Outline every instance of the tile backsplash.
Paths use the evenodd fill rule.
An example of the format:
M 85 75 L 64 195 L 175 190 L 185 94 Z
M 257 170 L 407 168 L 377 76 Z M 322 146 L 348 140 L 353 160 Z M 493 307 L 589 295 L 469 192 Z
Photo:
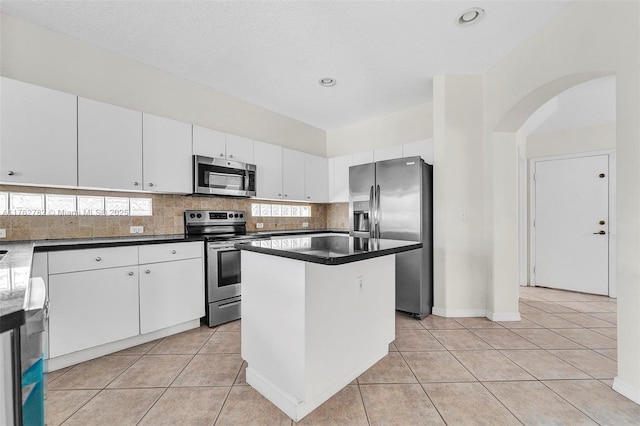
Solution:
M 257 231 L 256 224 L 263 223 L 262 231 L 309 229 L 348 229 L 348 203 L 324 204 L 311 204 L 311 217 L 251 217 L 251 203 L 260 201 L 255 199 L 142 193 L 132 193 L 7 185 L 0 185 L 0 192 L 11 192 L 57 194 L 153 198 L 153 215 L 144 217 L 116 216 L 0 216 L 0 228 L 6 229 L 7 237 L 4 241 L 130 236 L 130 226 L 144 226 L 144 235 L 182 234 L 184 230 L 183 217 L 184 210 L 193 209 L 224 210 L 242 210 L 247 212 L 247 231 Z M 267 201 L 272 204 L 308 204 L 274 201 Z M 303 228 L 303 222 L 308 222 L 308 228 Z

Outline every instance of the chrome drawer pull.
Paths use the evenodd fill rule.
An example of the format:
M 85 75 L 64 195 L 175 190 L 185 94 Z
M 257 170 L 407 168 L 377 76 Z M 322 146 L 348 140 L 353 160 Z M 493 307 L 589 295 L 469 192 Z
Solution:
M 172 250 L 171 253 L 172 254 L 176 254 L 176 250 Z
M 103 259 L 100 257 L 96 257 L 95 260 L 99 262 L 100 261 Z
M 129 272 L 128 274 L 129 276 L 133 276 L 135 274 L 133 272 Z
M 145 269 L 145 273 L 147 274 L 150 274 L 151 271 L 147 269 L 146 271 Z

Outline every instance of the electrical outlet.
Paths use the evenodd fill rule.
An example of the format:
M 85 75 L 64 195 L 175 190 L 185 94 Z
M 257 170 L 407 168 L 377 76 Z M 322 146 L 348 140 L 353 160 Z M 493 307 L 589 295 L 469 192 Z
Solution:
M 130 233 L 133 234 L 140 234 L 144 232 L 144 227 L 142 226 L 130 226 Z
M 256 228 L 258 229 L 262 229 L 264 226 L 264 224 L 262 223 L 256 223 Z
M 309 226 L 308 222 L 303 222 L 302 224 L 302 228 L 303 227 L 305 228 Z
M 6 238 L 6 229 L 0 229 L 0 238 Z
M 363 276 L 358 276 L 357 278 L 357 282 L 359 294 L 364 292 L 364 280 Z

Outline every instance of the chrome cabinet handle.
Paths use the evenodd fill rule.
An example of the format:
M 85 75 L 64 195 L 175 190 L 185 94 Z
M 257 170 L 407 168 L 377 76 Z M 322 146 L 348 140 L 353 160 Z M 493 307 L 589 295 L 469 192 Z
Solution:
M 44 306 L 44 318 L 47 319 L 49 318 L 50 312 L 50 303 L 49 299 L 46 299 Z
M 283 195 L 280 193 L 278 193 L 278 196 L 280 197 Z
M 603 230 L 601 230 L 598 232 L 592 233 L 595 235 L 604 235 L 607 233 Z
M 220 157 L 224 157 L 224 153 L 220 153 Z
M 153 187 L 155 185 L 153 183 L 149 183 L 148 185 L 149 187 Z
M 101 257 L 97 257 L 94 259 L 98 262 L 99 262 L 103 259 Z
M 133 276 L 135 274 L 133 272 L 129 272 L 128 274 L 129 276 Z
M 145 269 L 145 273 L 147 274 L 150 274 L 151 271 L 147 269 L 146 271 Z
M 232 153 L 231 155 L 230 153 L 229 158 L 234 158 Z
M 11 170 L 9 170 L 7 174 L 9 176 L 11 176 L 15 175 L 15 172 Z
M 285 194 L 284 193 L 284 197 L 287 197 L 289 195 Z
M 132 184 L 134 184 L 134 186 L 139 186 L 139 182 L 136 181 Z
M 176 250 L 172 250 L 171 253 L 172 254 L 176 254 Z
M 305 198 L 309 199 L 312 197 L 308 196 Z

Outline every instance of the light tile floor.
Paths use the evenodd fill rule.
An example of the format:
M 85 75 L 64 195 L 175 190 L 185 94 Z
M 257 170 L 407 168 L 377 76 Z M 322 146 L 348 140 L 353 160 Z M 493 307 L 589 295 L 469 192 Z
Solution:
M 640 425 L 640 406 L 612 391 L 611 386 L 616 373 L 616 301 L 609 298 L 541 288 L 521 288 L 520 309 L 523 321 L 495 323 L 483 318 L 465 318 L 455 319 L 430 316 L 420 321 L 401 315 L 396 318 L 396 339 L 387 356 L 299 423 L 343 425 L 511 424 L 571 424 Z M 245 365 L 240 355 L 240 320 L 214 329 L 203 327 L 47 374 L 46 421 L 47 425 L 166 425 L 292 425 L 293 421 L 244 382 Z

